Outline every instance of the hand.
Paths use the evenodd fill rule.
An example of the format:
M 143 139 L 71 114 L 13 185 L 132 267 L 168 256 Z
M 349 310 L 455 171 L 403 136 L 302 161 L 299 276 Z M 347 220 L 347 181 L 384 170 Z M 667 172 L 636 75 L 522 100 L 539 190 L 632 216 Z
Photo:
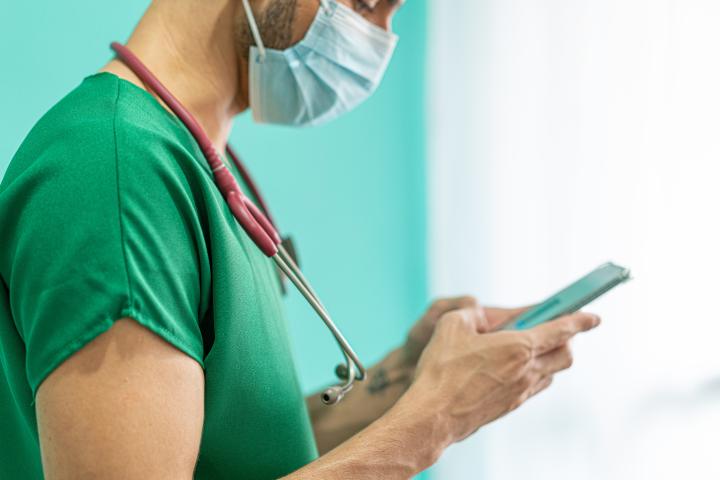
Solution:
M 571 366 L 572 357 L 568 343 L 576 334 L 593 329 L 601 322 L 598 316 L 585 313 L 576 313 L 525 331 L 505 331 L 480 335 L 478 331 L 477 307 L 446 313 L 437 323 L 434 335 L 423 353 L 417 368 L 415 380 L 406 395 L 410 404 L 425 411 L 432 412 L 448 444 L 461 440 L 481 427 L 517 408 L 529 398 L 551 385 L 554 374 Z
M 474 329 L 478 333 L 485 333 L 497 330 L 511 321 L 525 311 L 528 307 L 509 309 L 484 307 L 480 306 L 476 299 L 471 296 L 462 296 L 460 297 L 439 299 L 433 302 L 426 312 L 412 328 L 407 338 L 404 348 L 406 362 L 410 364 L 415 365 L 434 332 L 439 319 L 448 312 L 461 309 L 466 310 Z
M 382 416 L 396 403 L 412 384 L 418 359 L 432 336 L 439 319 L 448 311 L 466 308 L 473 323 L 475 332 L 480 333 L 494 330 L 508 322 L 525 309 L 513 309 L 481 308 L 473 297 L 468 296 L 439 300 L 434 303 L 412 329 L 404 346 L 390 352 L 385 358 L 368 370 L 367 380 L 360 385 L 339 405 L 330 409 L 321 403 L 317 394 L 308 398 L 308 405 L 318 446 L 320 453 L 328 452 Z

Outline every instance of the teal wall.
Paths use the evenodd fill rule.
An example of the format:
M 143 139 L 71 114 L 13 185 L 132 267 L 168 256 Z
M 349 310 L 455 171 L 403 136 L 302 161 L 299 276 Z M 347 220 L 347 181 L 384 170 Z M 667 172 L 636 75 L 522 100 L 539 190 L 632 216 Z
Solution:
M 257 126 L 244 116 L 236 125 L 231 139 L 256 175 L 282 228 L 292 233 L 298 243 L 305 270 L 339 324 L 367 364 L 380 358 L 388 349 L 400 343 L 409 326 L 426 305 L 424 95 L 424 72 L 426 4 L 424 0 L 411 0 L 397 16 L 396 30 L 402 38 L 384 84 L 373 98 L 354 113 L 324 128 L 297 130 Z M 0 173 L 4 172 L 10 158 L 35 121 L 86 75 L 95 71 L 109 59 L 109 41 L 126 39 L 148 2 L 137 0 L 118 2 L 90 0 L 45 1 L 4 1 L 0 14 Z M 331 380 L 331 373 L 340 356 L 328 333 L 297 295 L 290 296 L 288 306 L 301 378 L 306 389 L 315 388 Z

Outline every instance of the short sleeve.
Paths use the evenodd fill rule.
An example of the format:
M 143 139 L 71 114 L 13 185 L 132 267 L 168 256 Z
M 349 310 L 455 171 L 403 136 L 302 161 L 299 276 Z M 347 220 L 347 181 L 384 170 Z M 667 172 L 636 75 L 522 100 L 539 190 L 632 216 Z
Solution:
M 13 218 L 3 235 L 11 251 L 8 282 L 13 318 L 26 347 L 28 380 L 34 395 L 42 381 L 66 359 L 113 325 L 116 320 L 130 317 L 203 365 L 203 344 L 199 324 L 202 308 L 201 267 L 206 261 L 202 230 L 190 184 L 162 139 L 120 128 L 115 119 L 111 122 L 91 122 L 83 126 L 82 134 L 69 134 L 49 147 L 3 192 L 5 208 L 13 212 Z

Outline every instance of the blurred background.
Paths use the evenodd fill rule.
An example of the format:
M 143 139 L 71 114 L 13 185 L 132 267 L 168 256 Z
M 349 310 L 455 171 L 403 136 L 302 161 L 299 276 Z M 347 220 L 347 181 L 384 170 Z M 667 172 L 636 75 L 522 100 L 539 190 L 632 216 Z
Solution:
M 486 304 L 515 305 L 536 302 L 608 259 L 632 268 L 635 279 L 590 307 L 605 318 L 602 329 L 575 342 L 576 364 L 549 391 L 449 451 L 427 478 L 500 480 L 719 479 L 720 465 L 716 454 L 720 439 L 720 317 L 714 304 L 720 268 L 720 59 L 720 2 L 705 0 L 409 0 L 395 22 L 401 41 L 385 82 L 374 97 L 354 113 L 329 126 L 299 131 L 253 125 L 248 117 L 239 119 L 231 139 L 257 176 L 283 229 L 295 236 L 306 271 L 362 357 L 373 362 L 399 343 L 432 297 L 470 292 Z M 34 122 L 55 102 L 110 58 L 109 41 L 125 39 L 149 1 L 68 1 L 5 2 L 0 19 L 0 175 Z M 308 392 L 326 384 L 338 355 L 334 343 L 304 303 L 294 294 L 287 301 L 299 372 Z
M 610 258 L 633 269 L 635 279 L 589 307 L 604 317 L 602 329 L 575 342 L 576 362 L 572 371 L 558 377 L 549 391 L 449 452 L 435 471 L 438 479 L 587 479 L 720 479 L 717 447 L 720 443 L 720 319 L 715 302 L 719 284 L 720 246 L 720 65 L 716 51 L 720 41 L 720 2 L 710 0 L 457 0 L 432 2 L 429 17 L 428 100 L 429 280 L 433 294 L 468 290 L 491 305 L 534 302 Z

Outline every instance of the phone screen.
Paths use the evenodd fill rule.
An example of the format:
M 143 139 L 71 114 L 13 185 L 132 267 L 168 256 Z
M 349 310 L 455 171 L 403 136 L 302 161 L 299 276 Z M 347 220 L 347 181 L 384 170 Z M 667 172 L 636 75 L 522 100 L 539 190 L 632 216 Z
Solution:
M 612 263 L 606 263 L 541 303 L 516 318 L 508 328 L 520 330 L 528 329 L 567 314 L 577 311 L 615 287 L 630 279 L 630 270 Z

